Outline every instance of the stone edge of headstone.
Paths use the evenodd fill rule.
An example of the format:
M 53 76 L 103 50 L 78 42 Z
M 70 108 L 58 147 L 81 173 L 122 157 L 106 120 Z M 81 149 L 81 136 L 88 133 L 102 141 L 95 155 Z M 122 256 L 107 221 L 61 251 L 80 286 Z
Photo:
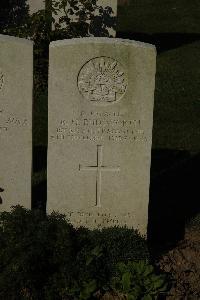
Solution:
M 33 45 L 33 41 L 23 38 L 12 36 L 8 35 L 0 34 L 0 41 L 12 42 L 21 43 L 29 45 Z
M 151 49 L 156 51 L 156 47 L 152 44 L 142 42 L 133 40 L 116 38 L 108 38 L 94 37 L 96 38 L 90 37 L 86 37 L 84 38 L 77 38 L 61 40 L 54 41 L 50 43 L 50 48 L 62 46 L 67 45 L 81 44 L 88 43 L 96 43 L 119 44 L 130 45 L 137 46 L 143 48 L 151 48 Z

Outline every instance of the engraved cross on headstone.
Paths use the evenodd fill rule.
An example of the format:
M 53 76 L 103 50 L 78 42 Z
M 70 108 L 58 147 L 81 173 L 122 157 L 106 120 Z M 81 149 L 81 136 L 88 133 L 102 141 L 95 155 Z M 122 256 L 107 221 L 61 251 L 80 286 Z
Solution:
M 97 164 L 93 166 L 83 166 L 79 164 L 79 171 L 95 171 L 96 173 L 96 205 L 97 207 L 101 207 L 101 201 L 102 183 L 102 173 L 103 171 L 114 172 L 118 172 L 120 171 L 120 167 L 116 167 L 106 166 L 103 165 L 103 146 L 101 145 L 97 145 Z

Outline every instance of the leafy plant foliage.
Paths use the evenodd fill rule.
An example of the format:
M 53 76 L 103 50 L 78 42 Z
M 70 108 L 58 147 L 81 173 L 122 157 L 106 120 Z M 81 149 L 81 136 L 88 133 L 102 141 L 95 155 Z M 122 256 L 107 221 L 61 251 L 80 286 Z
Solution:
M 24 26 L 24 24 L 28 22 L 29 15 L 28 14 L 29 7 L 28 6 L 26 0 L 1 0 L 0 13 L 0 33 L 7 33 L 11 32 L 15 33 L 20 28 Z
M 47 91 L 47 71 L 46 72 L 44 77 L 44 70 L 47 70 L 48 66 L 48 47 L 50 42 L 55 40 L 76 38 L 94 36 L 102 36 L 107 37 L 111 36 L 109 30 L 112 29 L 116 29 L 116 18 L 114 15 L 111 7 L 103 7 L 97 5 L 97 0 L 53 0 L 51 5 L 47 6 L 45 10 L 41 10 L 31 16 L 27 28 L 24 32 L 25 36 L 29 36 L 34 41 L 35 47 L 35 83 L 36 91 Z
M 103 231 L 90 231 L 84 228 L 76 229 L 66 221 L 64 215 L 54 214 L 47 216 L 38 211 L 30 211 L 17 206 L 10 212 L 4 212 L 0 214 L 0 288 L 0 299 L 30 300 L 96 299 L 97 292 L 101 291 L 102 294 L 112 287 L 126 293 L 132 294 L 137 291 L 141 293 L 141 287 L 148 291 L 150 295 L 155 295 L 163 286 L 162 277 L 157 277 L 150 266 L 139 262 L 131 263 L 129 259 L 137 261 L 139 257 L 139 252 L 143 253 L 142 258 L 148 259 L 148 255 L 145 240 L 141 237 L 135 231 L 121 228 L 104 229 Z M 124 234 L 121 247 L 119 241 Z M 126 249 L 125 245 L 127 245 L 128 257 L 126 254 Z M 117 265 L 121 260 L 122 264 Z M 137 248 L 140 244 L 138 252 Z
M 99 36 L 110 36 L 109 29 L 116 29 L 116 18 L 113 14 L 112 7 L 107 7 L 103 8 L 97 4 L 97 0 L 53 0 L 52 5 L 52 11 L 54 15 L 61 15 L 58 19 L 52 18 L 52 20 L 55 26 L 55 31 L 62 30 L 64 34 L 68 35 L 68 38 L 73 37 Z
M 113 289 L 119 291 L 124 294 L 125 294 L 128 300 L 150 300 L 157 299 L 158 295 L 167 291 L 168 287 L 167 279 L 165 275 L 157 275 L 152 265 L 148 264 L 146 261 L 142 260 L 143 261 L 135 262 L 131 261 L 126 264 L 122 262 L 118 263 L 116 267 L 117 274 L 112 280 L 112 285 Z

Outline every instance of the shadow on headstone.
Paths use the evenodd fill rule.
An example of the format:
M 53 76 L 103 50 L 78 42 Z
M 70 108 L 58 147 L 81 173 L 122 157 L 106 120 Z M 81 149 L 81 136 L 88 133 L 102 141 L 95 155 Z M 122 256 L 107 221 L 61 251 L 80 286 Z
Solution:
M 140 33 L 134 32 L 136 33 L 130 32 L 118 32 L 117 35 L 118 38 L 122 38 L 126 39 L 137 40 L 141 41 L 155 45 L 157 50 L 158 54 L 163 52 L 183 46 L 194 42 L 200 40 L 200 34 L 192 33 L 186 34 L 188 33 L 164 33 L 152 34 Z
M 46 168 L 47 164 L 47 148 L 46 146 L 38 145 L 39 146 L 34 146 L 33 151 L 33 172 L 39 172 Z
M 45 213 L 46 211 L 47 191 L 47 180 L 46 176 L 47 162 L 47 147 L 43 146 L 35 146 L 33 149 L 33 168 L 32 193 L 32 209 L 39 209 Z
M 149 210 L 148 237 L 150 248 L 154 253 L 169 249 L 175 245 L 180 240 L 184 238 L 185 228 L 185 222 L 200 212 L 200 202 L 198 197 L 199 181 L 200 157 L 200 153 L 192 156 L 188 151 L 162 150 L 153 150 L 152 153 L 151 178 Z

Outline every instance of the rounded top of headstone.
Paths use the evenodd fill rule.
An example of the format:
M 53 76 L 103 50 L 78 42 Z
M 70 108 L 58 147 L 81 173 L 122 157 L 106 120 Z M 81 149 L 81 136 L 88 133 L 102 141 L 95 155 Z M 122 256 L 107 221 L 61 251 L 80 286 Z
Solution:
M 50 47 L 56 47 L 68 45 L 83 44 L 92 44 L 92 43 L 96 44 L 100 43 L 109 44 L 120 44 L 138 47 L 145 48 L 149 48 L 156 51 L 156 47 L 155 46 L 151 44 L 133 40 L 116 38 L 96 37 L 87 37 L 85 38 L 77 38 L 61 40 L 54 41 L 50 43 Z
M 33 41 L 23 38 L 20 38 L 12 36 L 0 34 L 0 41 L 11 42 L 20 43 L 28 45 L 33 45 Z

